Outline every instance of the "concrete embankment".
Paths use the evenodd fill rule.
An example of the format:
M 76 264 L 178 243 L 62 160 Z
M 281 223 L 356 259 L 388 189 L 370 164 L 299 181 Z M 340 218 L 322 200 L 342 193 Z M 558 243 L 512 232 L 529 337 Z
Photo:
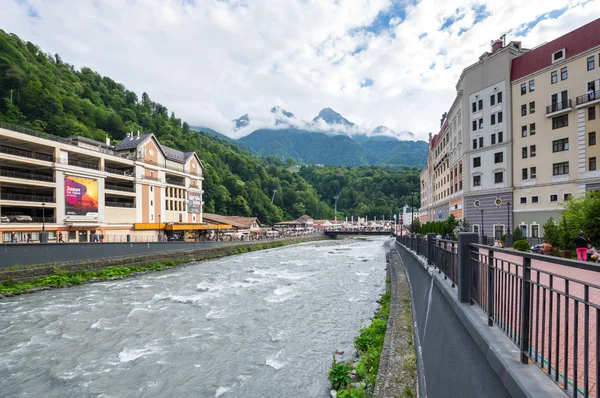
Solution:
M 95 271 L 110 267 L 121 267 L 142 266 L 167 260 L 179 263 L 205 260 L 251 251 L 273 248 L 299 243 L 326 239 L 321 235 L 314 235 L 287 239 L 266 240 L 230 243 L 219 245 L 197 245 L 191 244 L 176 248 L 170 244 L 162 245 L 163 251 L 152 251 L 151 253 L 116 257 L 111 257 L 110 244 L 85 244 L 81 250 L 90 249 L 104 249 L 106 258 L 81 261 L 58 261 L 50 264 L 38 265 L 24 265 L 14 266 L 0 272 L 0 283 L 9 281 L 14 282 L 29 282 L 61 272 Z M 73 249 L 76 245 L 52 245 L 51 251 L 63 251 L 56 255 L 68 257 L 68 252 Z M 28 251 L 43 250 L 49 250 L 43 245 L 24 245 Z

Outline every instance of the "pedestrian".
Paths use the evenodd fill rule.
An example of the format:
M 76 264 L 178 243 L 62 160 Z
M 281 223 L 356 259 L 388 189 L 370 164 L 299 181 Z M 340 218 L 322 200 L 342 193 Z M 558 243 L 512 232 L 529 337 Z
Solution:
M 58 243 L 64 243 L 63 236 L 62 232 L 59 232 L 59 236 Z
M 99 238 L 101 243 L 103 243 L 105 237 L 102 231 L 101 230 Z
M 18 243 L 18 236 L 16 232 L 13 232 L 11 237 L 12 243 Z
M 578 236 L 574 239 L 576 246 L 577 259 L 580 261 L 587 261 L 587 257 L 588 245 L 592 244 L 591 243 L 590 240 L 586 237 L 583 231 L 581 231 Z
M 29 233 L 27 235 L 27 243 L 32 243 L 32 235 L 33 234 Z

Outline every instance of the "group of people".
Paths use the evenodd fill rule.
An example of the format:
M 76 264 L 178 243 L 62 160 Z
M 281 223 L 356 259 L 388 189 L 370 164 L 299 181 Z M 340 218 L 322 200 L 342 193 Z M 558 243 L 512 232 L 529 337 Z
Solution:
M 589 238 L 586 237 L 584 232 L 582 230 L 575 239 L 577 259 L 581 261 L 591 261 L 598 262 L 599 258 L 599 254 L 597 250 L 593 246 Z
M 25 243 L 31 243 L 33 242 L 32 235 L 31 233 L 27 233 L 22 236 L 22 241 Z M 15 232 L 13 232 L 11 236 L 11 242 L 13 243 L 17 243 L 19 242 L 19 238 L 17 233 Z

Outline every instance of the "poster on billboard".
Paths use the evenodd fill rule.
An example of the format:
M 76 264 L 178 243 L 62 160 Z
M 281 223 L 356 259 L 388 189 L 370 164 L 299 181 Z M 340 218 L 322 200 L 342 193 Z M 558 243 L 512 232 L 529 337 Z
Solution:
M 77 216 L 98 217 L 98 181 L 94 179 L 83 178 L 71 176 L 65 176 L 65 212 L 67 216 Z
M 188 212 L 191 213 L 200 213 L 201 211 L 202 199 L 202 195 L 198 193 L 194 193 L 190 192 L 188 194 Z

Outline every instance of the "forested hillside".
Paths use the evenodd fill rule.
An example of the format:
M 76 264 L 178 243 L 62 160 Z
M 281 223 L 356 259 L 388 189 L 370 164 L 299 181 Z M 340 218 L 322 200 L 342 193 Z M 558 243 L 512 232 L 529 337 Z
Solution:
M 332 166 L 302 166 L 299 173 L 315 187 L 322 199 L 333 206 L 336 194 L 340 196 L 337 204 L 338 217 L 365 216 L 380 218 L 384 216 L 387 218 L 392 214 L 399 212 L 405 204 L 419 206 L 419 190 L 420 178 L 418 169 L 388 169 L 374 166 L 354 167 Z
M 196 151 L 205 164 L 205 212 L 251 216 L 258 216 L 262 222 L 268 224 L 300 216 L 306 212 L 316 218 L 331 217 L 334 211 L 319 198 L 314 188 L 299 175 L 273 165 L 251 155 L 242 149 L 206 134 L 194 131 L 165 106 L 153 101 L 146 92 L 140 97 L 125 86 L 84 67 L 80 71 L 63 61 L 59 55 L 50 55 L 43 52 L 33 43 L 23 41 L 0 30 L 0 121 L 28 127 L 59 136 L 82 136 L 104 141 L 106 136 L 111 138 L 113 144 L 124 138 L 129 131 L 153 132 L 162 144 L 186 151 Z M 278 192 L 272 206 L 270 198 L 274 189 Z

